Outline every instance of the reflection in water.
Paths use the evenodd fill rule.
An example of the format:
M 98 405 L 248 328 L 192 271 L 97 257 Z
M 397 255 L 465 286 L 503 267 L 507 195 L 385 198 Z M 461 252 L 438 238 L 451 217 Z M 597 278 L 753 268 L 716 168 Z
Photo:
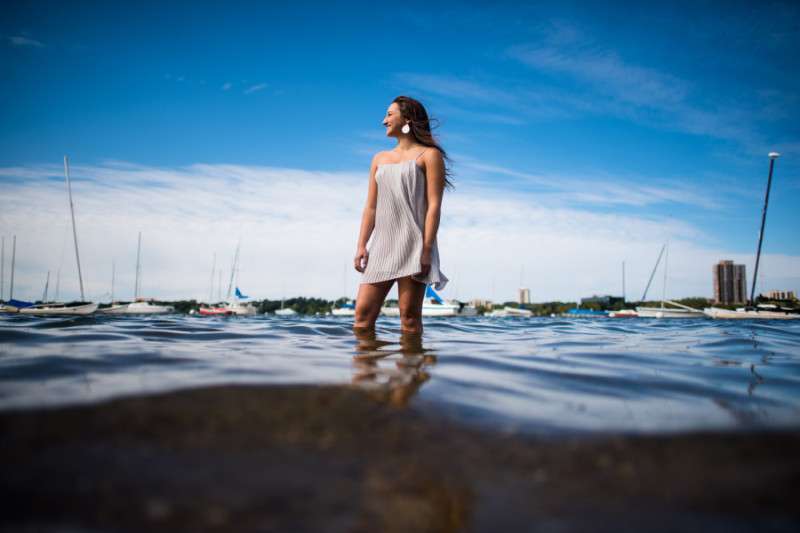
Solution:
M 402 332 L 399 344 L 378 339 L 375 329 L 354 328 L 355 337 L 359 342 L 356 348 L 358 354 L 352 357 L 357 370 L 353 378 L 353 385 L 366 392 L 374 399 L 394 405 L 406 407 L 411 396 L 431 377 L 424 369 L 435 364 L 437 359 L 431 350 L 424 350 L 422 342 L 422 335 Z

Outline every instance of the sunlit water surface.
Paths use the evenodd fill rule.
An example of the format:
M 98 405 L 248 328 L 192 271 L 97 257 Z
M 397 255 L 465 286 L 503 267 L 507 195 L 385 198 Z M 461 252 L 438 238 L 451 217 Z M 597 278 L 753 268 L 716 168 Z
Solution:
M 497 429 L 530 433 L 601 432 L 664 433 L 703 430 L 800 429 L 800 321 L 717 321 L 709 319 L 444 318 L 426 320 L 423 338 L 401 335 L 398 319 L 380 318 L 375 335 L 354 334 L 351 317 L 206 317 L 182 315 L 147 317 L 86 316 L 73 318 L 0 315 L 0 410 L 91 403 L 112 398 L 223 384 L 354 384 L 372 396 L 403 407 Z

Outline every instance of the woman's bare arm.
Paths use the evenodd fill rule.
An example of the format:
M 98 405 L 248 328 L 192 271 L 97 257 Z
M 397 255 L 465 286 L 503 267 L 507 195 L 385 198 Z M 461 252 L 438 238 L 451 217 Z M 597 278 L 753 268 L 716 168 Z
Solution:
M 421 273 L 426 274 L 430 271 L 432 252 L 439 227 L 443 194 L 445 183 L 445 164 L 441 154 L 438 150 L 432 149 L 426 151 L 421 157 L 424 167 L 427 185 L 426 193 L 428 206 L 425 221 L 423 251 L 420 259 L 422 268 Z
M 377 201 L 377 183 L 375 179 L 379 154 L 375 154 L 371 165 L 367 201 L 363 213 L 356 255 L 354 259 L 354 266 L 357 271 L 363 273 L 368 263 L 368 257 L 367 244 L 372 234 L 375 224 L 375 217 Z

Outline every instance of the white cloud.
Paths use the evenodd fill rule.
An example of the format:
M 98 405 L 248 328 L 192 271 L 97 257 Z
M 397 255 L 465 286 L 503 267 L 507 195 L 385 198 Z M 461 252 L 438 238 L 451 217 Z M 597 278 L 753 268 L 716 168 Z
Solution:
M 511 178 L 517 181 L 518 186 L 529 189 L 535 187 L 539 193 L 537 203 L 550 206 L 557 205 L 631 206 L 640 207 L 657 204 L 674 203 L 711 209 L 721 209 L 725 207 L 715 200 L 715 196 L 695 183 L 676 180 L 661 180 L 665 184 L 660 187 L 645 185 L 649 180 L 625 179 L 600 173 L 579 176 L 534 174 L 483 163 L 471 162 L 467 155 L 460 168 L 466 176 L 481 175 L 484 182 L 488 182 L 487 176 L 497 175 Z
M 72 166 L 70 172 L 87 297 L 106 302 L 110 297 L 112 260 L 115 264 L 115 296 L 121 299 L 133 297 L 137 234 L 142 230 L 142 295 L 168 299 L 208 298 L 214 253 L 226 292 L 237 241 L 242 241 L 237 285 L 255 299 L 300 296 L 331 298 L 356 295 L 358 275 L 351 267 L 367 185 L 363 172 L 309 172 L 304 170 L 228 165 L 197 165 L 177 169 L 153 168 L 115 162 L 96 167 Z M 666 235 L 665 225 L 644 216 L 594 213 L 562 205 L 544 205 L 536 195 L 508 191 L 471 182 L 460 182 L 456 191 L 445 196 L 439 241 L 445 273 L 453 280 L 442 293 L 446 297 L 512 300 L 520 283 L 530 286 L 534 301 L 569 300 L 593 294 L 618 294 L 622 292 L 621 265 L 626 262 L 627 296 L 640 297 Z M 60 269 L 60 298 L 79 298 L 63 167 L 53 166 L 0 169 L 4 195 L 14 199 L 14 209 L 0 211 L 0 227 L 6 243 L 6 288 L 9 277 L 11 238 L 17 236 L 15 298 L 40 299 L 49 270 L 51 298 Z M 753 258 L 698 245 L 694 240 L 701 231 L 687 223 L 673 223 L 666 297 L 712 296 L 711 266 L 723 258 L 745 263 L 751 273 Z M 764 288 L 799 289 L 800 257 L 765 255 L 760 264 Z M 650 290 L 650 298 L 661 296 L 660 274 Z
M 46 46 L 39 41 L 27 37 L 21 36 L 13 36 L 9 38 L 9 39 L 13 45 L 18 46 L 30 46 L 42 48 Z
M 621 59 L 618 54 L 612 51 L 597 49 L 585 49 L 577 52 L 533 45 L 523 45 L 512 48 L 508 53 L 523 63 L 536 69 L 569 74 L 591 83 L 594 91 L 611 94 L 620 101 L 640 106 L 655 107 L 678 105 L 685 101 L 689 84 L 675 77 L 651 68 L 628 64 Z
M 262 90 L 268 87 L 268 84 L 264 83 L 260 83 L 260 84 L 255 85 L 245 90 L 244 89 L 244 94 L 249 94 L 258 91 Z
M 227 90 L 231 89 L 232 85 L 231 83 L 226 83 L 221 87 L 223 90 Z

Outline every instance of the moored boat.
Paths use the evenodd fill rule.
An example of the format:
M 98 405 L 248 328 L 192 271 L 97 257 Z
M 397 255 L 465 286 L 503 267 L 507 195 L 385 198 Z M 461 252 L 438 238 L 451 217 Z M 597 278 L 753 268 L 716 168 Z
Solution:
M 199 314 L 207 316 L 216 316 L 233 315 L 233 311 L 220 306 L 215 306 L 202 304 L 198 310 Z
M 531 310 L 522 308 L 518 308 L 507 306 L 505 306 L 501 309 L 496 309 L 487 314 L 486 316 L 497 317 L 529 317 L 533 316 L 533 312 Z
M 98 303 L 84 302 L 77 302 L 65 303 L 51 302 L 49 303 L 42 303 L 19 309 L 19 313 L 24 314 L 51 315 L 87 315 L 95 312 L 99 305 Z
M 618 311 L 610 311 L 608 314 L 609 317 L 624 318 L 634 318 L 639 316 L 636 310 L 628 309 L 623 309 Z
M 796 309 L 779 308 L 773 305 L 767 306 L 758 306 L 754 308 L 738 308 L 735 310 L 731 310 L 713 307 L 702 310 L 706 316 L 719 319 L 800 319 L 800 310 Z
M 138 298 L 133 302 L 129 303 L 125 312 L 127 314 L 164 314 L 173 313 L 175 310 L 173 306 L 159 304 L 155 303 L 155 300 L 151 298 Z
M 98 309 L 99 304 L 85 301 L 77 236 L 68 167 L 67 157 L 64 155 L 64 163 L 70 208 L 77 266 L 81 297 L 81 301 L 67 303 L 59 302 L 43 302 L 19 309 L 19 312 L 23 314 L 52 315 L 85 315 L 93 313 Z
M 702 318 L 706 316 L 703 311 L 675 302 L 668 300 L 662 300 L 662 307 L 656 307 L 636 306 L 636 312 L 638 317 L 647 318 Z M 667 307 L 663 304 L 669 304 L 677 307 Z
M 335 308 L 331 310 L 331 314 L 335 316 L 355 316 L 355 303 L 351 300 L 347 301 L 343 302 L 341 308 Z
M 141 231 L 139 231 L 137 249 L 136 278 L 134 296 L 134 301 L 129 303 L 117 305 L 114 304 L 110 307 L 99 309 L 98 312 L 106 314 L 160 314 L 173 313 L 175 310 L 173 306 L 157 304 L 154 298 L 149 298 L 139 297 L 139 290 L 141 279 L 140 256 L 141 258 Z M 113 268 L 112 266 L 112 303 L 113 301 L 114 283 Z
M 780 308 L 774 305 L 754 305 L 755 301 L 754 297 L 766 217 L 772 176 L 775 159 L 781 156 L 777 152 L 769 153 L 770 165 L 765 200 L 763 208 L 761 225 L 758 244 L 750 298 L 750 307 L 738 308 L 734 311 L 713 307 L 704 309 L 704 313 L 709 317 L 723 319 L 795 319 L 800 318 L 800 310 Z
M 422 316 L 451 317 L 460 316 L 464 317 L 477 315 L 477 308 L 457 301 L 444 301 L 435 291 L 431 286 L 426 287 L 426 295 L 423 301 L 422 312 Z M 400 309 L 395 305 L 388 305 L 381 308 L 381 313 L 386 316 L 400 316 Z
M 12 298 L 6 302 L 0 303 L 0 312 L 5 313 L 14 313 L 18 312 L 22 309 L 30 307 L 35 303 L 18 300 Z
M 257 314 L 257 308 L 251 303 L 244 303 L 237 301 L 233 301 L 231 302 L 225 302 L 220 305 L 221 309 L 226 309 L 230 311 L 232 315 L 253 315 Z
M 575 308 L 567 310 L 568 316 L 581 317 L 604 317 L 608 316 L 608 312 L 604 311 L 601 311 L 586 309 Z

